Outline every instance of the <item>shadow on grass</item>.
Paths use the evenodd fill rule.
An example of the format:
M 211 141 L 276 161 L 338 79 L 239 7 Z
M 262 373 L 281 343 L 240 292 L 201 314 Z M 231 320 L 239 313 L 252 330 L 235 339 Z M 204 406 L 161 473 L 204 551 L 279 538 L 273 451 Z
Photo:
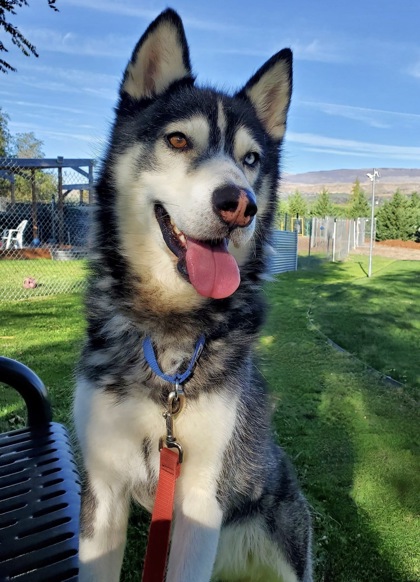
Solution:
M 360 268 L 364 274 L 368 277 L 368 272 L 365 268 L 362 262 L 359 261 L 357 264 L 361 267 Z
M 46 386 L 52 403 L 54 420 L 68 424 L 74 387 L 74 370 L 81 344 L 83 326 L 80 298 L 71 296 L 47 301 L 36 301 L 29 303 L 2 304 L 1 334 L 7 331 L 7 335 L 0 336 L 0 350 L 2 355 L 18 360 L 30 368 L 39 376 Z M 10 429 L 8 408 L 13 407 L 12 414 L 27 418 L 24 404 L 13 390 L 2 391 L 2 401 L 3 413 L 0 417 L 0 429 Z
M 18 350 L 18 353 L 7 355 L 19 361 L 29 367 L 41 378 L 47 389 L 53 412 L 53 420 L 67 425 L 71 423 L 70 414 L 74 389 L 74 368 L 80 343 L 77 339 L 72 342 L 63 340 L 46 342 L 41 346 L 33 347 L 27 350 Z M 3 389 L 1 394 L 0 421 L 0 430 L 12 430 L 15 417 L 19 417 L 26 420 L 26 408 L 24 402 L 20 397 L 17 392 L 11 389 Z
M 420 388 L 420 360 L 414 356 L 420 349 L 419 303 L 420 299 L 420 268 L 406 264 L 403 270 L 375 274 L 373 278 L 354 284 L 344 281 L 330 283 L 318 291 L 311 308 L 311 317 L 316 325 L 332 340 L 361 359 L 369 365 L 403 383 L 407 383 L 417 389 Z
M 7 340 L 2 350 L 2 354 L 20 361 L 31 368 L 42 380 L 47 387 L 53 410 L 53 419 L 66 425 L 72 433 L 71 411 L 74 389 L 74 371 L 79 352 L 81 348 L 84 324 L 80 300 L 73 297 L 69 298 L 61 297 L 56 301 L 9 304 L 3 307 L 1 327 L 7 330 Z M 149 514 L 138 506 L 133 506 L 129 523 L 129 539 L 121 578 L 122 582 L 137 582 L 141 575 L 150 518 Z M 0 384 L 0 431 L 10 431 L 26 424 L 26 409 L 23 401 L 15 391 Z M 22 329 L 29 325 L 28 337 L 22 339 Z M 54 329 L 50 329 L 53 321 Z M 66 336 L 57 340 L 62 335 Z
M 324 582 L 414 582 L 414 578 L 404 573 L 413 569 L 405 563 L 401 549 L 406 542 L 412 552 L 413 536 L 401 539 L 402 521 L 399 525 L 399 548 L 393 549 L 393 521 L 400 507 L 405 516 L 414 514 L 415 484 L 412 471 L 401 465 L 397 471 L 398 455 L 411 445 L 400 435 L 400 428 L 406 409 L 402 408 L 396 416 L 391 414 L 390 422 L 382 422 L 390 412 L 387 407 L 394 405 L 392 401 L 384 402 L 380 411 L 380 403 L 383 397 L 383 388 L 358 364 L 344 355 L 336 353 L 320 339 L 307 331 L 306 310 L 311 297 L 304 290 L 305 276 L 295 272 L 288 279 L 288 284 L 279 284 L 268 289 L 273 308 L 264 332 L 261 350 L 261 368 L 274 394 L 276 403 L 275 422 L 280 442 L 294 461 L 304 491 L 313 507 L 315 534 L 315 549 L 316 581 Z M 369 467 L 370 455 L 385 454 L 383 461 L 376 458 L 381 480 L 388 464 L 388 441 L 392 441 L 397 455 L 383 501 L 380 497 L 375 464 Z M 388 502 L 389 495 L 395 497 L 395 507 L 383 509 L 384 515 L 380 524 L 374 521 L 379 510 L 371 507 L 372 498 L 377 505 Z M 370 438 L 377 439 L 371 453 L 366 453 Z M 377 494 L 368 489 L 374 485 Z
M 278 277 L 277 283 L 267 284 L 266 291 L 273 306 L 265 329 L 261 349 L 261 368 L 275 394 L 276 407 L 275 422 L 280 441 L 295 463 L 303 489 L 313 507 L 315 532 L 316 580 L 322 582 L 415 582 L 403 572 L 408 570 L 405 560 L 393 547 L 393 530 L 410 525 L 408 519 L 413 507 L 413 477 L 404 464 L 394 463 L 387 475 L 387 489 L 383 499 L 385 517 L 379 525 L 374 523 L 364 501 L 357 497 L 361 493 L 373 496 L 356 482 L 375 478 L 376 465 L 369 466 L 371 457 L 364 450 L 371 440 L 379 445 L 372 448 L 371 454 L 383 473 L 389 466 L 389 452 L 385 437 L 396 439 L 400 451 L 414 451 L 415 437 L 412 443 L 401 432 L 405 416 L 409 417 L 408 405 L 396 392 L 394 400 L 390 400 L 373 378 L 364 372 L 359 365 L 343 355 L 335 353 L 321 340 L 308 331 L 306 314 L 312 298 L 314 285 L 329 283 L 327 295 L 336 284 L 335 293 L 342 287 L 345 293 L 352 278 L 341 264 L 331 265 L 312 256 L 312 265 L 297 272 Z M 80 316 L 77 321 L 70 315 L 76 304 L 71 301 L 52 305 L 13 308 L 7 316 L 11 326 L 26 326 L 30 320 L 34 332 L 42 335 L 39 343 L 23 349 L 12 347 L 10 357 L 16 357 L 34 369 L 51 389 L 55 419 L 66 422 L 73 392 L 73 370 L 79 348 L 83 324 Z M 130 518 L 130 537 L 122 582 L 132 582 L 138 578 L 143 558 L 149 515 L 137 508 Z M 57 329 L 68 325 L 70 330 L 64 338 L 56 339 L 54 330 L 45 330 L 44 319 L 50 321 L 52 316 L 57 316 Z M 397 523 L 394 513 L 388 511 L 389 489 L 400 505 L 408 509 Z M 405 286 L 414 287 L 413 273 L 407 272 Z M 341 308 L 336 315 L 341 326 L 345 314 Z M 409 545 L 411 539 L 407 534 L 407 539 L 399 540 L 399 546 Z M 376 491 L 374 496 L 378 505 L 383 501 Z M 362 431 L 365 438 L 362 444 L 357 441 Z M 372 424 L 366 433 L 366 421 Z M 395 412 L 390 415 L 389 405 Z M 354 424 L 361 423 L 361 430 Z

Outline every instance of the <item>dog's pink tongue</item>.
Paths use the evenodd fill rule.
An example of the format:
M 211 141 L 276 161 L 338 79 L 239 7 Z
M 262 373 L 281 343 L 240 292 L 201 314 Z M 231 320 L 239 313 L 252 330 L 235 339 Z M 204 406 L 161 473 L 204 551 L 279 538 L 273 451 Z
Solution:
M 212 246 L 208 244 L 187 238 L 186 264 L 190 281 L 198 293 L 203 296 L 218 299 L 227 297 L 234 293 L 240 284 L 240 275 L 238 266 L 235 259 L 227 250 L 227 245 L 225 241 L 216 246 Z

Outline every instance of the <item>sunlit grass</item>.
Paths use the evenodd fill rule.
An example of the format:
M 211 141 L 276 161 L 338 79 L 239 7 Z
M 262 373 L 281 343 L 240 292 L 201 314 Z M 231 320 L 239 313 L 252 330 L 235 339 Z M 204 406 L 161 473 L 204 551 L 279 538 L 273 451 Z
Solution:
M 49 296 L 61 293 L 70 293 L 82 289 L 86 276 L 86 260 L 80 260 L 56 261 L 58 260 L 38 259 L 34 260 L 0 260 L 0 301 L 32 299 L 34 297 Z M 23 289 L 24 278 L 35 278 L 37 285 L 34 289 Z
M 316 582 L 414 582 L 420 579 L 419 558 L 417 547 L 420 528 L 418 518 L 419 465 L 418 456 L 420 445 L 417 394 L 418 360 L 413 349 L 419 316 L 413 280 L 418 274 L 418 265 L 375 259 L 375 275 L 370 281 L 365 280 L 365 263 L 358 264 L 359 259 L 343 264 L 326 264 L 314 259 L 311 267 L 280 276 L 265 288 L 272 309 L 258 346 L 259 366 L 270 386 L 275 408 L 274 423 L 278 438 L 294 462 L 302 487 L 312 506 L 315 531 Z M 71 295 L 38 299 L 28 302 L 2 303 L 0 319 L 0 353 L 23 361 L 42 377 L 50 392 L 56 420 L 68 423 L 73 389 L 73 370 L 81 344 L 84 326 L 80 297 Z M 309 322 L 308 314 L 318 328 L 340 344 L 344 337 L 350 337 L 349 349 L 357 344 L 359 357 L 364 358 L 370 343 L 378 343 L 378 333 L 384 341 L 378 351 L 387 364 L 405 372 L 406 387 L 398 388 L 387 386 L 361 362 L 333 349 Z M 122 582 L 133 582 L 139 578 L 149 519 L 137 509 L 132 516 Z M 15 415 L 23 416 L 23 408 L 8 392 L 0 413 L 2 428 L 9 428 Z M 363 321 L 372 317 L 376 325 L 365 325 L 363 336 L 360 332 Z
M 48 298 L 36 298 L 30 301 L 4 302 L 0 303 L 0 354 L 21 361 L 35 371 L 41 378 L 49 391 L 53 406 L 54 419 L 60 422 L 68 422 L 74 385 L 74 366 L 81 344 L 84 327 L 81 298 L 76 294 L 70 295 L 59 295 Z M 4 430 L 8 427 L 10 418 L 8 411 L 24 417 L 23 405 L 13 391 L 9 391 L 0 393 L 0 428 Z
M 315 324 L 328 336 L 338 344 L 356 355 L 368 364 L 399 381 L 420 387 L 420 261 L 391 261 L 387 259 L 380 262 L 375 258 L 378 269 L 374 277 L 368 279 L 363 272 L 365 266 L 360 257 L 353 257 L 353 265 L 349 264 L 349 268 L 360 267 L 362 277 L 350 283 L 340 280 L 318 288 L 311 309 L 311 316 Z
M 420 577 L 420 559 L 416 549 L 420 526 L 418 519 L 420 479 L 419 474 L 418 391 L 412 383 L 401 389 L 384 385 L 378 376 L 368 371 L 363 363 L 333 349 L 308 323 L 308 313 L 313 317 L 322 306 L 324 315 L 315 321 L 339 343 L 336 334 L 346 328 L 348 305 L 336 303 L 336 312 L 330 317 L 324 297 L 330 298 L 341 284 L 351 297 L 353 284 L 363 288 L 365 278 L 364 265 L 350 262 L 336 265 L 318 263 L 311 269 L 281 276 L 278 283 L 266 288 L 274 309 L 265 330 L 270 342 L 260 342 L 262 368 L 277 397 L 275 420 L 280 441 L 294 460 L 304 489 L 313 506 L 316 537 L 316 580 L 348 582 L 385 581 L 412 582 Z M 407 277 L 398 279 L 399 295 L 404 296 L 404 285 L 408 287 L 407 293 L 411 294 L 412 280 L 420 266 L 403 264 L 401 268 Z M 377 273 L 371 283 L 381 274 L 388 282 L 388 291 L 392 291 L 395 266 L 386 261 L 376 261 Z M 377 318 L 377 325 L 384 333 L 393 323 L 385 301 L 383 311 L 372 308 Z M 417 363 L 411 336 L 401 347 L 401 354 L 411 353 L 409 373 L 413 378 Z M 393 340 L 382 347 L 384 359 L 395 355 L 395 345 Z M 358 313 L 356 302 L 351 313 Z M 363 307 L 369 314 L 369 303 Z M 374 332 L 369 341 L 376 341 Z

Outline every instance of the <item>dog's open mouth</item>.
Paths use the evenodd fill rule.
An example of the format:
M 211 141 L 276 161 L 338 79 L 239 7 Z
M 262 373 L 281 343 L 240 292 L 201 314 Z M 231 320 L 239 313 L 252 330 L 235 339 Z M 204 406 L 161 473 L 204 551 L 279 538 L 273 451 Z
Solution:
M 170 216 L 162 205 L 154 204 L 155 215 L 166 244 L 171 251 L 178 259 L 177 267 L 181 275 L 190 282 L 200 295 L 217 299 L 228 297 L 235 292 L 240 283 L 240 274 L 236 259 L 227 251 L 228 239 L 224 238 L 212 241 L 203 241 L 194 239 L 187 236 L 173 223 Z

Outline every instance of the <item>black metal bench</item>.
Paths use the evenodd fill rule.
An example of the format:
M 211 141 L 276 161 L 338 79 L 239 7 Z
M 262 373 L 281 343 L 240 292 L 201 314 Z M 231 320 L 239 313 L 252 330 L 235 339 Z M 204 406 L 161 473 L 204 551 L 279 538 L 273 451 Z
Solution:
M 63 425 L 53 422 L 46 389 L 38 376 L 23 364 L 0 356 L 0 382 L 15 388 L 25 400 L 28 416 L 28 427 L 0 434 L 0 582 L 76 582 L 78 578 L 78 541 L 80 498 L 80 483 L 67 432 Z

